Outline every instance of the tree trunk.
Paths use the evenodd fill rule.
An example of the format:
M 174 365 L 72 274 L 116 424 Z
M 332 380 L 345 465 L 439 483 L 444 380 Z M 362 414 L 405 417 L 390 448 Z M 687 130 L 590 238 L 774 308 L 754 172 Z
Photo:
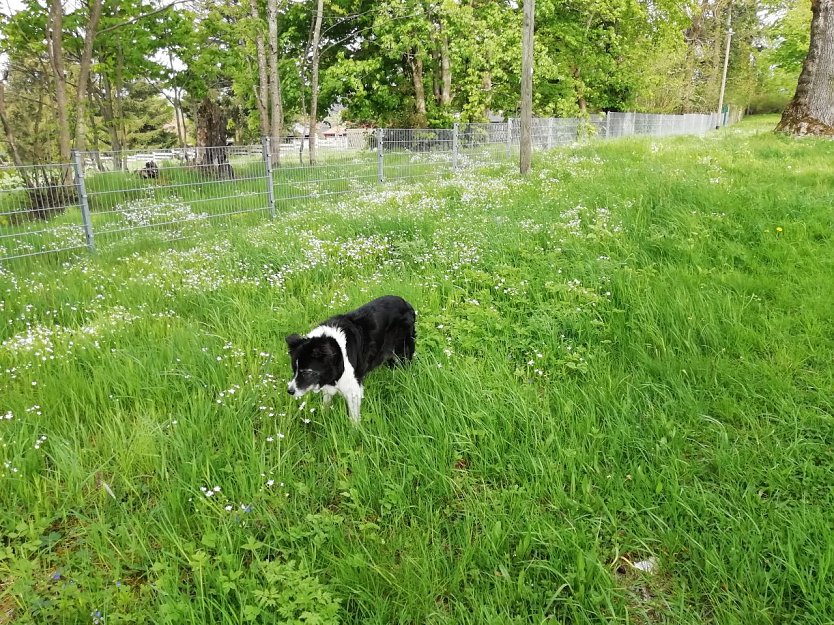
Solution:
M 122 147 L 119 136 L 115 114 L 115 109 L 113 101 L 113 90 L 109 79 L 106 75 L 103 77 L 104 89 L 104 96 L 101 103 L 101 111 L 110 139 L 111 156 L 114 170 L 121 169 L 121 153 Z
M 99 143 L 98 125 L 97 127 L 94 111 L 90 110 L 89 112 L 90 120 L 90 128 L 92 132 L 92 145 L 91 145 L 95 161 L 97 170 L 101 172 L 105 171 L 101 158 Z
M 187 134 L 185 123 L 185 117 L 182 109 L 180 97 L 175 89 L 174 94 L 174 102 L 175 122 L 177 134 L 178 146 L 182 149 L 186 148 Z
M 61 0 L 50 0 L 49 50 L 55 85 L 56 114 L 58 129 L 59 155 L 61 163 L 69 163 L 71 157 L 70 153 L 71 149 L 69 123 L 67 113 L 68 108 L 66 94 L 66 75 L 64 65 L 64 58 L 62 38 L 63 18 L 63 12 Z M 68 167 L 65 182 L 71 182 Z
M 302 112 L 307 110 L 307 105 L 305 93 L 303 86 L 305 84 L 304 69 L 304 65 L 307 55 L 307 48 L 302 53 L 302 57 L 298 65 L 299 83 L 302 87 L 299 90 L 300 103 Z M 303 157 L 305 141 L 304 142 L 303 129 L 301 139 L 299 142 L 299 150 L 298 155 L 299 161 L 299 165 L 303 166 L 304 162 Z
M 577 103 L 580 112 L 580 116 L 584 118 L 587 112 L 587 102 L 584 96 L 584 84 L 581 80 L 581 71 L 578 66 L 574 66 L 572 72 L 572 76 L 575 80 L 575 84 Z
M 732 36 L 732 6 L 727 6 L 727 28 L 725 52 L 723 64 L 721 83 L 717 110 L 718 120 L 716 130 L 720 128 L 723 124 L 722 122 L 725 91 L 726 87 L 728 67 Z
M 490 69 L 487 69 L 483 71 L 481 83 L 482 89 L 485 95 L 484 102 L 484 108 L 482 114 L 484 120 L 488 120 L 488 114 L 490 109 L 492 97 L 492 73 Z
M 423 77 L 423 62 L 418 50 L 415 50 L 413 54 L 409 56 L 415 96 L 416 120 L 417 127 L 425 127 L 427 124 L 427 114 L 425 93 Z
M 451 102 L 451 87 L 452 81 L 450 60 L 448 35 L 444 33 L 441 36 L 441 47 L 440 52 L 442 85 L 441 86 L 441 97 L 440 102 L 442 106 L 448 106 Z
M 13 131 L 13 127 L 9 122 L 6 112 L 5 99 L 5 79 L 0 81 L 0 123 L 2 123 L 3 128 L 7 144 L 11 153 L 13 161 L 16 167 L 21 168 L 24 164 L 20 156 L 17 141 Z M 26 178 L 26 172 L 21 170 L 22 177 Z M 26 181 L 28 186 L 28 179 Z
M 318 0 L 316 14 L 312 45 L 312 67 L 311 90 L 310 120 L 309 129 L 309 161 L 311 165 L 316 164 L 317 120 L 318 93 L 319 81 L 319 48 L 322 18 L 323 18 L 323 0 Z
M 127 155 L 124 150 L 128 149 L 127 131 L 126 127 L 122 95 L 124 80 L 124 58 L 122 49 L 119 46 L 116 56 L 116 61 L 115 82 L 113 92 L 114 125 L 121 148 L 121 152 L 118 156 L 120 169 L 127 171 L 128 167 L 127 162 Z
M 777 131 L 795 135 L 819 135 L 834 136 L 834 0 L 811 0 L 812 15 L 810 45 L 793 99 L 785 110 L 777 127 Z
M 221 107 L 207 95 L 201 102 L 197 111 L 197 167 L 205 175 L 217 178 L 233 178 L 231 166 L 228 161 L 227 136 L 227 117 Z
M 92 61 L 93 46 L 102 10 L 102 0 L 92 0 L 90 7 L 90 12 L 85 32 L 84 44 L 80 64 L 77 88 L 76 105 L 75 148 L 80 151 L 86 151 L 85 105 L 86 107 L 88 84 Z
M 440 104 L 441 100 L 441 79 L 437 71 L 432 71 L 432 91 L 435 103 Z M 435 46 L 432 52 L 433 67 L 439 68 L 441 64 L 439 46 Z
M 174 109 L 175 117 L 175 124 L 177 133 L 178 145 L 182 149 L 187 161 L 187 154 L 184 150 L 187 143 L 187 133 L 184 112 L 182 106 L 181 91 L 179 87 L 173 86 L 173 98 L 169 98 Z M 166 54 L 168 54 L 169 66 L 173 76 L 175 70 L 171 49 L 169 47 Z M 162 92 L 166 98 L 169 97 Z
M 533 87 L 534 39 L 534 22 L 535 0 L 524 0 L 523 9 L 522 56 L 521 95 L 521 121 L 520 144 L 520 174 L 528 174 L 531 168 L 532 154 L 532 135 L 531 131 L 532 121 Z
M 5 76 L 0 82 L 0 121 L 18 173 L 25 183 L 30 206 L 23 210 L 14 210 L 6 215 L 12 224 L 34 219 L 46 220 L 57 214 L 63 213 L 75 198 L 75 188 L 72 184 L 71 170 L 68 166 L 59 168 L 56 176 L 51 170 L 25 167 L 20 155 L 15 135 L 6 113 L 5 100 Z M 69 174 L 69 182 L 66 181 Z
M 258 88 L 256 92 L 256 99 L 258 108 L 260 128 L 262 136 L 270 136 L 270 124 L 268 104 L 269 96 L 269 89 L 267 55 L 263 33 L 259 27 L 256 37 L 258 71 Z M 255 20 L 260 21 L 260 17 L 256 0 L 250 0 L 250 7 L 251 17 Z
M 272 159 L 274 164 L 280 164 L 280 150 L 283 138 L 283 110 L 280 77 L 278 66 L 278 36 L 277 32 L 278 0 L 268 0 L 268 20 L 270 91 L 271 99 L 271 135 L 273 139 Z
M 37 137 L 40 136 L 40 129 L 45 117 L 43 113 L 46 107 L 51 107 L 52 93 L 44 93 L 47 91 L 46 86 L 43 81 L 38 81 L 37 106 L 34 118 L 34 127 L 33 136 Z M 32 147 L 32 157 L 31 162 L 36 163 L 48 162 L 52 160 L 49 154 L 50 150 L 48 146 L 38 143 Z

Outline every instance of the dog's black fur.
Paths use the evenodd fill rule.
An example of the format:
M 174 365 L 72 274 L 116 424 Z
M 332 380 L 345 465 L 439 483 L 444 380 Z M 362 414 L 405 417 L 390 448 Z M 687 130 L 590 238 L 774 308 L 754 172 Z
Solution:
M 409 361 L 415 353 L 416 330 L 414 308 L 399 296 L 383 296 L 345 314 L 334 316 L 320 324 L 340 329 L 345 334 L 347 355 L 357 382 L 361 385 L 366 375 L 384 363 L 392 365 L 402 361 Z M 306 337 L 292 334 L 286 337 L 297 387 L 301 392 L 314 387 L 333 385 L 343 376 L 345 368 L 340 348 L 336 340 L 328 336 Z

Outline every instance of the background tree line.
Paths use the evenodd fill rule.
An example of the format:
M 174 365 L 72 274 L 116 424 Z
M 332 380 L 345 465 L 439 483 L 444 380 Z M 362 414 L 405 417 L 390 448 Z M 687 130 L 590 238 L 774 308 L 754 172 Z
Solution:
M 513 116 L 518 114 L 521 59 L 521 7 L 516 0 L 187 0 L 83 0 L 74 4 L 51 0 L 24 0 L 18 10 L 0 18 L 0 49 L 4 60 L 0 86 L 0 112 L 5 148 L 1 158 L 18 163 L 68 161 L 70 148 L 119 151 L 126 148 L 254 143 L 263 135 L 283 137 L 341 104 L 343 120 L 352 124 L 417 127 L 450 125 L 454 121 L 485 121 L 488 115 Z M 727 102 L 760 110 L 779 110 L 791 97 L 807 49 L 811 0 L 539 0 L 536 9 L 534 112 L 538 115 L 575 116 L 597 111 L 702 112 L 717 107 L 727 12 L 732 9 L 733 30 Z

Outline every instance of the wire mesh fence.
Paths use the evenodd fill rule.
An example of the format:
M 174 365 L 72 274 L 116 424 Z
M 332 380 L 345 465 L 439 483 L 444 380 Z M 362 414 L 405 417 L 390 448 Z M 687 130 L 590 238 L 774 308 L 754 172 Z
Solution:
M 382 155 L 380 175 L 381 180 L 402 180 L 431 177 L 439 170 L 448 170 L 452 162 L 455 129 L 418 129 L 388 128 L 377 134 L 382 150 L 377 153 Z
M 353 129 L 336 136 L 319 138 L 317 142 L 315 157 L 311 157 L 308 141 L 290 141 L 274 138 L 270 140 L 271 149 L 279 151 L 280 157 L 273 160 L 272 175 L 275 203 L 279 213 L 311 201 L 318 201 L 351 192 L 355 192 L 379 182 L 377 160 L 377 143 L 374 129 Z
M 175 149 L 151 154 L 145 152 L 83 153 L 81 168 L 86 188 L 86 197 L 95 244 L 99 246 L 127 242 L 134 238 L 151 236 L 165 240 L 184 238 L 212 222 L 243 222 L 253 214 L 262 216 L 270 211 L 267 167 L 268 163 L 264 156 L 264 146 L 230 146 L 224 147 Z
M 13 167 L 0 167 L 0 261 L 37 256 L 45 254 L 60 254 L 82 249 L 86 246 L 85 230 L 81 214 L 77 182 L 71 165 L 50 164 Z
M 219 223 L 226 225 L 253 222 L 315 202 L 389 182 L 424 179 L 448 174 L 456 170 L 506 163 L 517 154 L 522 129 L 517 118 L 503 122 L 454 124 L 453 128 L 429 129 L 395 128 L 345 130 L 318 138 L 314 156 L 310 153 L 309 140 L 265 138 L 260 145 L 185 148 L 160 150 L 74 153 L 73 163 L 23 166 L 0 165 L 0 262 L 49 255 L 59 259 L 88 250 L 119 245 L 131 245 L 140 239 L 167 241 L 185 238 Z M 739 121 L 740 113 L 668 115 L 614 112 L 582 118 L 534 118 L 530 131 L 534 150 L 547 150 L 585 140 L 640 136 L 702 135 L 719 126 Z

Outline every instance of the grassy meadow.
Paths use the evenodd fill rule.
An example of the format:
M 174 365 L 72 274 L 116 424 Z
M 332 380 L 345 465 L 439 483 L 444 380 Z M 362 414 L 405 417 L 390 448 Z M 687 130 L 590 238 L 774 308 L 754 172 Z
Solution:
M 832 623 L 834 613 L 834 143 L 773 136 L 774 118 L 760 118 L 699 138 L 631 139 L 592 143 L 537 154 L 533 174 L 523 179 L 508 167 L 483 168 L 437 179 L 371 185 L 367 191 L 280 211 L 277 219 L 229 228 L 209 228 L 170 249 L 151 240 L 75 258 L 0 266 L 0 623 L 353 623 L 388 624 L 633 623 Z M 283 337 L 386 292 L 404 296 L 418 309 L 418 357 L 411 367 L 379 370 L 367 378 L 361 427 L 352 427 L 341 397 L 325 412 L 317 395 L 297 403 L 284 390 L 290 373 Z

